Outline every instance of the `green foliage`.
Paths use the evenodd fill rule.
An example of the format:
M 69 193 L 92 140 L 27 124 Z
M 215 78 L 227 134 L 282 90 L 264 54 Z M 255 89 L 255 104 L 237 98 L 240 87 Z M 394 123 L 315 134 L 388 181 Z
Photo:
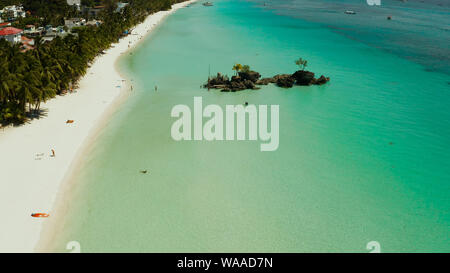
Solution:
M 125 8 L 123 13 L 105 12 L 101 19 L 105 22 L 98 27 L 81 27 L 76 29 L 77 35 L 69 35 L 64 38 L 56 38 L 50 43 L 41 44 L 38 38 L 36 42 L 36 49 L 22 53 L 19 45 L 12 45 L 0 38 L 0 124 L 24 122 L 31 111 L 38 111 L 41 103 L 69 89 L 85 74 L 89 64 L 104 50 L 110 47 L 111 43 L 117 41 L 124 31 L 143 21 L 151 13 L 167 9 L 174 3 L 179 2 L 175 0 L 134 0 L 129 1 L 130 5 Z M 61 20 L 69 10 L 65 0 L 22 0 L 25 10 L 30 10 L 34 13 L 45 18 L 43 23 Z M 23 20 L 16 24 L 26 24 L 31 21 Z M 1 0 L 0 4 L 5 4 L 6 0 Z
M 20 4 L 22 1 L 18 0 L 0 0 L 0 9 L 3 9 L 5 6 L 16 5 Z
M 303 70 L 306 68 L 308 61 L 301 58 L 300 58 L 294 62 Z
M 242 72 L 247 73 L 251 71 L 249 70 L 251 70 L 249 65 L 243 65 L 241 71 Z
M 236 74 L 240 72 L 242 70 L 243 66 L 240 64 L 235 64 L 232 69 L 233 70 L 237 73 Z
M 17 28 L 24 29 L 26 25 L 39 25 L 43 22 L 37 17 L 35 17 L 27 16 L 29 17 L 21 18 L 20 19 L 15 21 L 12 25 L 12 26 Z
M 81 0 L 81 4 L 82 6 L 93 7 L 100 4 L 100 1 L 90 0 Z

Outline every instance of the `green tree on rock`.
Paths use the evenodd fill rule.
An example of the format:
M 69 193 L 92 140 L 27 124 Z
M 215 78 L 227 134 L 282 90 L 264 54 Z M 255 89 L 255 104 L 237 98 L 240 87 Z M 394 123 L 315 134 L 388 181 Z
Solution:
M 244 67 L 240 64 L 235 64 L 232 69 L 233 70 L 236 72 L 236 76 L 242 69 Z
M 308 63 L 308 61 L 301 58 L 299 58 L 299 59 L 295 61 L 296 65 L 297 65 L 304 71 Z

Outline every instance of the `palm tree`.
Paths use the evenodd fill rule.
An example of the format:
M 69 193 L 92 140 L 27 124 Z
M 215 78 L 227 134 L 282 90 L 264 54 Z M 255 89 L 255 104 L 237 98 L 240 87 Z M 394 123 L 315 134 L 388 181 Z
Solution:
M 20 45 L 10 45 L 5 39 L 0 39 L 0 122 L 21 122 L 25 120 L 27 111 L 34 110 L 39 110 L 41 102 L 53 97 L 74 84 L 85 74 L 89 65 L 99 53 L 108 48 L 111 44 L 119 39 L 123 31 L 143 21 L 147 15 L 160 10 L 166 10 L 179 0 L 134 0 L 125 8 L 123 13 L 114 13 L 116 0 L 107 0 L 109 9 L 99 16 L 104 23 L 98 27 L 82 27 L 74 30 L 78 35 L 68 35 L 64 39 L 56 38 L 49 43 L 42 44 L 39 36 L 35 41 L 35 49 L 24 53 L 20 52 Z M 61 24 L 64 17 L 71 17 L 77 15 L 76 11 L 67 5 L 61 5 L 61 0 L 41 0 L 37 1 L 23 0 L 22 2 L 26 10 L 30 10 L 36 17 L 19 20 L 18 24 L 32 21 L 36 23 L 57 25 Z M 237 64 L 233 68 L 237 73 L 250 67 Z
M 242 69 L 244 67 L 240 64 L 235 64 L 232 69 L 233 70 L 236 72 L 236 76 Z

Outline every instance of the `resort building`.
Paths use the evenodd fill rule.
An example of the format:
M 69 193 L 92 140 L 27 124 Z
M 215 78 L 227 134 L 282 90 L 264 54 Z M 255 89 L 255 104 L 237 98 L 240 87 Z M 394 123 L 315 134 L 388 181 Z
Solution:
M 35 32 L 36 30 L 36 29 L 35 25 L 26 25 L 24 30 L 24 34 L 25 33 Z
M 24 11 L 22 6 L 18 6 L 12 5 L 14 6 L 7 6 L 0 10 L 0 16 L 3 20 L 8 21 L 13 21 L 18 18 L 23 17 L 23 18 L 26 17 L 26 12 Z
M 33 50 L 34 48 L 34 44 L 35 44 L 33 39 L 28 38 L 24 36 L 22 36 L 21 39 L 22 46 L 21 47 L 21 51 L 24 52 L 28 51 L 29 50 Z
M 43 44 L 47 42 L 51 42 L 55 37 L 51 36 L 43 36 L 41 39 L 41 43 Z
M 68 19 L 64 19 L 65 25 L 68 29 L 72 29 L 74 27 L 78 27 L 86 25 L 86 20 L 82 18 L 72 18 Z
M 116 12 L 118 13 L 123 11 L 123 10 L 128 4 L 129 3 L 118 2 L 117 5 L 117 7 L 115 11 Z
M 23 34 L 25 34 L 29 36 L 33 36 L 34 37 L 42 35 L 43 29 L 43 27 L 36 28 L 35 25 L 26 25 L 25 29 L 24 30 Z
M 89 21 L 85 24 L 88 26 L 94 26 L 96 27 L 102 24 L 102 22 L 103 21 L 94 19 Z
M 47 25 L 45 28 L 45 33 L 44 37 L 50 37 L 54 38 L 58 36 L 63 37 L 67 35 L 68 33 L 65 31 L 63 26 L 53 27 L 51 25 Z
M 81 4 L 81 0 L 67 0 L 67 4 L 70 6 L 76 6 L 77 10 L 80 10 Z
M 97 17 L 99 13 L 103 11 L 105 7 L 103 6 L 96 6 L 94 7 L 85 7 L 84 12 L 87 13 L 88 16 L 93 17 Z
M 8 42 L 13 43 L 20 43 L 23 31 L 23 30 L 12 27 L 5 27 L 7 28 L 0 29 L 0 39 L 6 39 Z
M 11 26 L 11 23 L 9 22 L 3 22 L 5 23 L 0 23 L 0 29 L 10 26 Z

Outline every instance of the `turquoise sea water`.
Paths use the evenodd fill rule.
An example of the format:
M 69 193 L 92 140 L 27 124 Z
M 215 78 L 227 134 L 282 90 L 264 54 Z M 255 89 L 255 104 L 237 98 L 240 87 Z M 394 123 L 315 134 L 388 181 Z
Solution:
M 196 4 L 173 14 L 129 56 L 121 60 L 120 66 L 134 83 L 133 95 L 118 111 L 102 133 L 76 179 L 73 199 L 64 201 L 69 212 L 55 229 L 56 237 L 51 246 L 51 250 L 64 251 L 67 241 L 79 241 L 83 252 L 365 252 L 368 241 L 379 241 L 382 252 L 450 251 L 449 183 L 450 179 L 450 99 L 449 76 L 445 72 L 429 69 L 426 64 L 336 32 L 333 28 L 308 18 L 295 18 L 253 2 L 216 0 L 212 8 Z M 179 104 L 193 105 L 193 96 L 202 96 L 204 104 L 280 104 L 280 146 L 276 152 L 260 152 L 258 141 L 201 142 L 173 141 L 169 130 L 175 120 L 169 116 L 172 106 Z M 301 56 L 309 61 L 308 70 L 332 77 L 328 85 L 283 89 L 270 85 L 259 90 L 230 93 L 200 89 L 209 71 L 232 74 L 231 67 L 236 62 L 247 64 L 265 76 L 296 71 L 294 60 Z
M 335 32 L 354 40 L 424 65 L 426 70 L 450 74 L 450 0 L 380 0 L 380 6 L 370 6 L 366 4 L 367 0 L 250 0 L 278 14 L 315 22 Z M 345 9 L 355 11 L 357 15 L 348 15 L 344 13 Z M 392 20 L 386 20 L 389 15 Z

